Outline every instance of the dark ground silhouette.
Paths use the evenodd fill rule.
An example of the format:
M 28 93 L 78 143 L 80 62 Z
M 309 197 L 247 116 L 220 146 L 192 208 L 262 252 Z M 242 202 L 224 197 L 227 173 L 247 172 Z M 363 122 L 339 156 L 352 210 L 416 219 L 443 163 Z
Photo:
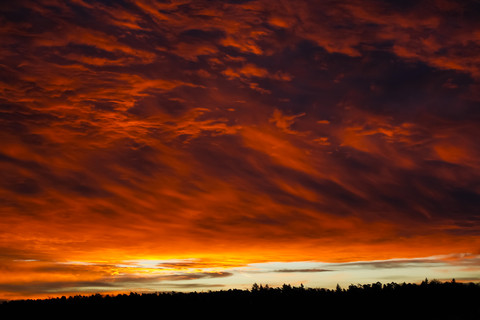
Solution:
M 336 290 L 295 287 L 288 285 L 276 288 L 254 284 L 251 290 L 232 290 L 182 293 L 178 292 L 107 295 L 74 296 L 39 300 L 17 300 L 0 303 L 0 319 L 22 319 L 27 317 L 45 315 L 49 318 L 70 318 L 85 317 L 89 319 L 102 318 L 112 319 L 116 317 L 138 319 L 145 316 L 149 319 L 186 318 L 194 317 L 204 319 L 219 318 L 226 319 L 243 317 L 273 319 L 277 318 L 342 319 L 480 319 L 480 284 L 432 281 L 425 280 L 420 284 L 377 283 L 361 285 L 352 285 L 343 289 L 338 286 Z

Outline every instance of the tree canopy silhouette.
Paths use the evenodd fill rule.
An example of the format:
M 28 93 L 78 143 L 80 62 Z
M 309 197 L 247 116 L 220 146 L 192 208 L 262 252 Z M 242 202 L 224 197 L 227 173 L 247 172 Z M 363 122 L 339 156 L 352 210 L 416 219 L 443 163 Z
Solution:
M 470 283 L 430 281 L 426 280 L 419 284 L 404 283 L 400 284 L 395 283 L 351 284 L 346 290 L 338 286 L 335 290 L 320 288 L 306 288 L 302 285 L 297 287 L 286 284 L 280 287 L 272 287 L 254 283 L 249 291 L 235 289 L 218 291 L 182 293 L 178 292 L 137 293 L 110 295 L 95 294 L 88 296 L 80 295 L 39 300 L 23 300 L 7 301 L 0 305 L 0 316 L 11 315 L 20 318 L 25 316 L 46 314 L 51 317 L 75 315 L 119 316 L 124 317 L 129 315 L 137 319 L 140 314 L 161 316 L 167 314 L 177 316 L 208 316 L 212 318 L 224 318 L 232 315 L 250 317 L 254 315 L 273 317 L 289 315 L 293 317 L 306 316 L 322 319 L 331 317 L 340 318 L 366 317 L 370 319 L 480 319 L 480 284 Z

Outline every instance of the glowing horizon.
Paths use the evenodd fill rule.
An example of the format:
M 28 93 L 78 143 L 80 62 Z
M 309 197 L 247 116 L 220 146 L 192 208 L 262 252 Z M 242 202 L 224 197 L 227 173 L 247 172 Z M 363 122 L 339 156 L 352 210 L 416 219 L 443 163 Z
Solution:
M 337 285 L 346 288 L 351 285 L 379 282 L 384 283 L 419 283 L 425 279 L 444 281 L 471 282 L 478 282 L 478 265 L 480 261 L 480 255 L 457 254 L 407 259 L 374 260 L 336 263 L 327 263 L 315 261 L 277 262 L 265 262 L 245 264 L 214 261 L 205 261 L 198 259 L 139 260 L 123 261 L 116 263 L 74 261 L 50 263 L 34 260 L 16 261 L 20 264 L 39 264 L 50 271 L 54 270 L 58 272 L 94 274 L 90 279 L 84 277 L 67 279 L 56 282 L 49 278 L 50 282 L 32 281 L 19 285 L 17 289 L 23 289 L 29 293 L 20 291 L 19 295 L 7 295 L 1 298 L 13 299 L 24 298 L 32 299 L 96 293 L 105 294 L 116 294 L 133 292 L 142 293 L 181 291 L 195 291 L 241 289 L 250 289 L 253 283 L 275 287 L 281 287 L 284 283 L 296 286 L 303 285 L 308 288 L 321 288 L 334 289 Z M 460 275 L 460 277 L 448 278 L 453 274 Z M 34 292 L 35 288 L 43 293 Z
M 401 1 L 284 1 L 272 0 L 206 1 L 180 0 L 164 1 L 22 0 L 0 5 L 0 171 L 0 300 L 98 292 L 197 290 L 250 287 L 254 282 L 272 285 L 303 283 L 307 287 L 328 287 L 366 282 L 407 282 L 433 278 L 479 281 L 480 265 L 480 94 L 480 3 L 445 0 Z

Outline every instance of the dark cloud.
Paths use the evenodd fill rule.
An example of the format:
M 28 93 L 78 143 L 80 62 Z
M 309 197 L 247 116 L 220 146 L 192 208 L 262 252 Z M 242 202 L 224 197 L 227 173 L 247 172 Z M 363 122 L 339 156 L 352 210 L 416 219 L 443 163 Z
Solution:
M 222 284 L 197 283 L 188 284 L 174 283 L 165 283 L 165 287 L 172 288 L 183 289 L 187 289 L 191 290 L 197 288 L 201 289 L 208 288 L 221 288 L 226 286 Z
M 286 273 L 302 273 L 319 272 L 328 272 L 333 271 L 335 270 L 321 269 L 313 268 L 311 269 L 282 269 L 276 270 L 273 272 Z
M 346 268 L 354 267 L 355 268 L 381 269 L 405 268 L 422 266 L 432 267 L 445 264 L 441 261 L 424 260 L 420 259 L 418 260 L 403 260 L 383 261 L 363 262 L 359 262 L 340 264 L 335 266 Z
M 21 293 L 27 295 L 35 293 L 35 294 L 42 293 L 56 293 L 82 291 L 86 290 L 87 292 L 92 290 L 92 288 L 95 288 L 94 291 L 98 291 L 111 290 L 114 286 L 111 284 L 100 281 L 80 281 L 78 282 L 31 282 L 20 284 L 0 284 L 0 290 L 11 293 L 9 292 Z
M 416 267 L 447 267 L 452 265 L 459 266 L 476 266 L 479 261 L 479 256 L 471 256 L 467 255 L 465 258 L 459 255 L 459 256 L 444 257 L 419 259 L 399 259 L 376 261 L 370 261 L 352 262 L 336 264 L 329 264 L 329 267 L 338 268 L 337 270 L 352 268 L 367 269 L 396 269 Z

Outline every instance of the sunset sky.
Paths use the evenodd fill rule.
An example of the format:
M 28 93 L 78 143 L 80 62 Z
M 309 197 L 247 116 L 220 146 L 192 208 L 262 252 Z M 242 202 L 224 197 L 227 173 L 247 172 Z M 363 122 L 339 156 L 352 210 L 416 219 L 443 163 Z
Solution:
M 253 283 L 331 288 L 359 283 L 418 282 L 426 279 L 480 282 L 480 0 L 363 0 L 323 1 L 251 0 L 236 1 L 178 0 L 164 1 L 142 0 L 19 0 L 0 3 L 0 299 L 35 298 L 94 293 L 221 290 L 250 288 Z

